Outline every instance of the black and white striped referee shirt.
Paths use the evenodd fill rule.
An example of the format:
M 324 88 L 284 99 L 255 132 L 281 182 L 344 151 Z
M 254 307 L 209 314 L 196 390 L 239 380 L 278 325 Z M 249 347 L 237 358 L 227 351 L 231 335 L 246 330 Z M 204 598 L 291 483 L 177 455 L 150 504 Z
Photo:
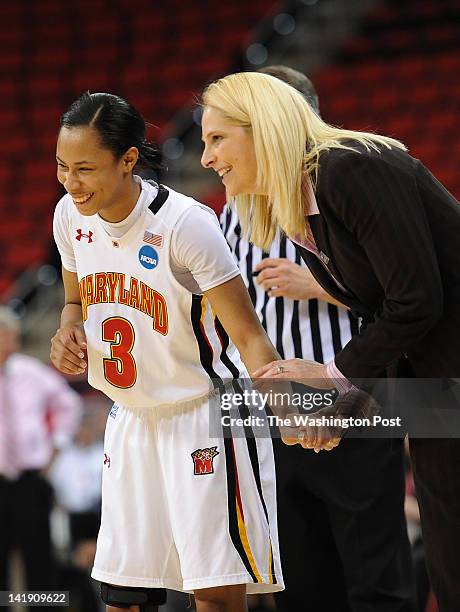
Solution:
M 298 301 L 282 297 L 269 297 L 262 287 L 257 284 L 252 276 L 255 266 L 264 258 L 286 258 L 302 266 L 306 267 L 291 241 L 278 233 L 269 253 L 265 253 L 259 248 L 244 240 L 236 211 L 225 205 L 220 220 L 223 232 L 235 258 L 247 287 L 252 302 L 265 330 L 278 351 L 283 358 L 303 358 L 325 363 L 331 361 L 334 357 L 350 339 L 352 334 L 358 333 L 358 322 L 346 309 L 315 299 Z

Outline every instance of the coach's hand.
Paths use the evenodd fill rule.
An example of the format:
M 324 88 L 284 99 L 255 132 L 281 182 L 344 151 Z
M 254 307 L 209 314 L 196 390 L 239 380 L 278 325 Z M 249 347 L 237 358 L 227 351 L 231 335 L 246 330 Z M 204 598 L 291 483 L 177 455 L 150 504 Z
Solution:
M 335 389 L 334 381 L 328 375 L 326 365 L 321 363 L 305 359 L 293 358 L 295 359 L 277 360 L 266 364 L 251 374 L 254 379 L 270 379 L 278 381 L 290 381 L 300 383 L 316 389 Z M 259 380 L 254 383 L 255 388 L 260 387 L 263 381 Z
M 76 375 L 85 372 L 87 365 L 85 358 L 86 345 L 86 336 L 82 325 L 76 325 L 74 324 L 60 327 L 51 341 L 51 351 L 50 355 L 53 365 L 60 371 L 66 374 Z

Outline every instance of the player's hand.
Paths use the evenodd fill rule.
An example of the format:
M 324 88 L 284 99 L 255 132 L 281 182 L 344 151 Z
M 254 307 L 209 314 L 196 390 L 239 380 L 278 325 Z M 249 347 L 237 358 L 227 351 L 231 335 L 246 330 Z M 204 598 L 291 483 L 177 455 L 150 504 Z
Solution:
M 263 287 L 270 297 L 284 297 L 296 300 L 319 298 L 323 295 L 323 290 L 307 268 L 304 268 L 293 262 L 284 258 L 268 258 L 263 260 L 255 267 L 256 277 L 256 282 Z
M 51 341 L 51 351 L 50 355 L 53 365 L 60 371 L 66 374 L 76 375 L 85 372 L 87 365 L 85 358 L 86 345 L 86 336 L 82 325 L 68 325 L 58 329 Z
M 323 425 L 310 425 L 312 426 L 301 427 L 299 433 L 297 442 L 305 449 L 311 449 L 318 453 L 323 450 L 330 451 L 337 447 L 341 440 L 341 437 L 336 428 Z
M 278 425 L 279 432 L 282 440 L 285 445 L 291 446 L 299 443 L 300 430 L 299 426 L 295 422 L 294 417 L 299 415 L 289 414 L 284 417 L 281 424 Z
M 331 450 L 337 446 L 349 426 L 350 416 L 362 420 L 369 419 L 380 411 L 380 407 L 376 400 L 366 392 L 357 388 L 353 389 L 343 395 L 339 395 L 334 404 L 309 415 L 312 422 L 305 424 L 300 423 L 297 442 L 301 444 L 303 448 L 312 449 L 316 452 L 323 450 Z
M 290 418 L 291 424 L 284 425 L 280 430 L 282 441 L 289 446 L 299 444 L 305 449 L 311 449 L 318 453 L 323 450 L 330 451 L 337 447 L 341 440 L 341 433 L 339 428 L 320 425 L 295 425 L 295 417 L 299 418 L 299 414 L 290 414 L 285 418 L 284 423 Z M 315 415 L 311 415 L 313 419 Z

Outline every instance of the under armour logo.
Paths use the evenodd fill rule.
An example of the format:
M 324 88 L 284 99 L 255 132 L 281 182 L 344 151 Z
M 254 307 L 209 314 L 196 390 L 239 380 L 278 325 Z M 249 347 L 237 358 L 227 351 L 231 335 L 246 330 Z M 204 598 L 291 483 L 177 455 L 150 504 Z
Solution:
M 85 232 L 84 234 L 81 228 L 79 229 L 77 229 L 77 235 L 75 236 L 76 240 L 81 241 L 82 237 L 83 237 L 87 238 L 88 244 L 93 242 L 92 235 L 93 237 L 93 233 L 90 229 L 87 234 Z
M 107 468 L 110 468 L 110 456 L 108 454 L 104 453 L 104 457 L 103 464 L 105 466 L 107 466 Z

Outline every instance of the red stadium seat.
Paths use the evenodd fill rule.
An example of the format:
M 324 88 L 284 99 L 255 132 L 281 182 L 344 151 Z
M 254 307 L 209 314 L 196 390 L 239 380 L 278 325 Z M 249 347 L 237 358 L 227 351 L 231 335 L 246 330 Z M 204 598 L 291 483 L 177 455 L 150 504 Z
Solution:
M 50 218 L 59 193 L 54 156 L 59 118 L 69 103 L 85 90 L 106 90 L 125 96 L 135 104 L 149 120 L 162 128 L 182 106 L 190 104 L 205 82 L 233 69 L 235 57 L 259 20 L 278 7 L 262 0 L 247 3 L 202 1 L 199 7 L 177 0 L 166 3 L 138 0 L 134 12 L 131 0 L 118 0 L 113 5 L 105 0 L 80 0 L 64 10 L 60 0 L 18 0 L 1 4 L 0 98 L 3 104 L 0 119 L 4 163 L 0 171 L 0 199 L 2 212 L 9 231 L 0 231 L 0 237 L 8 253 L 16 251 L 20 236 L 27 237 L 33 257 L 47 257 L 41 246 L 44 234 L 50 242 Z M 420 156 L 455 195 L 459 195 L 460 126 L 455 100 L 460 98 L 460 85 L 457 78 L 460 69 L 458 3 L 454 0 L 389 0 L 373 9 L 360 31 L 337 52 L 337 64 L 325 68 L 313 76 L 321 98 L 322 114 L 328 121 L 346 127 L 379 131 L 403 139 L 415 154 Z M 15 270 L 27 263 L 22 256 L 8 255 L 0 279 L 0 291 Z M 13 229 L 18 210 L 34 230 Z M 206 201 L 218 208 L 225 198 L 223 191 Z M 449 161 L 442 164 L 442 145 L 449 147 Z M 27 189 L 17 192 L 18 175 Z
M 346 127 L 376 131 L 401 139 L 409 146 L 412 153 L 426 163 L 455 195 L 459 196 L 459 151 L 455 143 L 460 142 L 460 122 L 456 101 L 460 95 L 460 86 L 456 77 L 460 70 L 460 55 L 458 51 L 460 36 L 460 16 L 458 4 L 455 0 L 408 0 L 404 3 L 394 0 L 389 0 L 385 5 L 376 8 L 359 34 L 347 42 L 337 55 L 341 64 L 322 70 L 315 78 L 321 101 L 322 114 L 329 122 Z M 446 164 L 446 150 L 451 161 Z

